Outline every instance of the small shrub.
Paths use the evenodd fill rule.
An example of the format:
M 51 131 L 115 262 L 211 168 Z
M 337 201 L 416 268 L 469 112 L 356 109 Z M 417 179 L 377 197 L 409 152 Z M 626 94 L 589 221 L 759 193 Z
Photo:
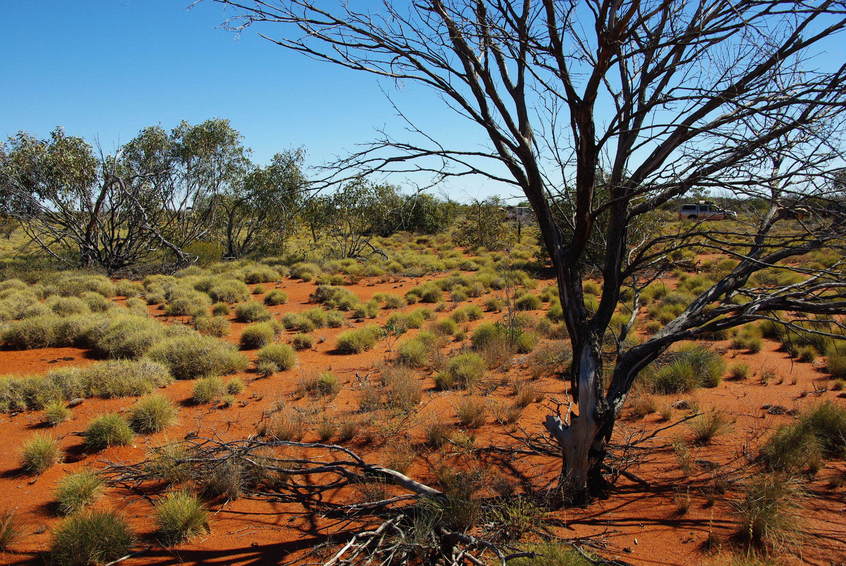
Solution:
M 569 545 L 563 543 L 545 542 L 544 543 L 534 544 L 527 547 L 526 551 L 531 552 L 532 556 L 519 558 L 509 561 L 510 566 L 591 566 L 596 563 L 591 559 L 586 557 L 574 549 Z
M 230 313 L 230 308 L 228 304 L 220 302 L 213 304 L 211 311 L 213 316 L 226 316 Z
M 444 371 L 440 373 L 436 376 L 436 384 L 439 389 L 451 389 L 455 388 L 466 389 L 472 387 L 484 376 L 485 366 L 484 360 L 477 354 L 473 353 L 464 353 L 453 357 L 448 363 Z
M 457 416 L 460 424 L 468 428 L 477 428 L 485 424 L 487 409 L 486 403 L 482 400 L 472 397 L 466 397 L 461 400 L 456 408 Z
M 525 331 L 519 333 L 515 341 L 515 347 L 518 353 L 525 354 L 532 352 L 540 339 L 536 333 L 529 331 Z
M 743 380 L 747 379 L 749 371 L 748 364 L 739 363 L 734 365 L 730 369 L 730 375 L 732 379 L 737 380 Z
M 288 297 L 285 293 L 280 290 L 273 290 L 265 296 L 264 299 L 264 303 L 269 306 L 275 306 L 288 303 Z
M 286 330 L 295 330 L 301 332 L 310 332 L 315 329 L 315 325 L 309 318 L 302 314 L 290 313 L 282 316 L 282 323 Z
M 499 324 L 489 323 L 482 323 L 475 329 L 471 337 L 471 342 L 474 349 L 479 350 L 484 348 L 494 342 L 503 339 L 505 335 L 505 328 Z
M 114 413 L 98 416 L 90 422 L 84 433 L 85 441 L 85 446 L 88 450 L 95 451 L 99 451 L 111 446 L 126 445 L 130 444 L 133 440 L 133 432 L 126 420 L 121 415 Z
M 707 444 L 717 435 L 725 431 L 729 424 L 724 414 L 718 411 L 710 411 L 690 421 L 689 425 L 693 432 L 693 443 L 697 445 L 703 445 Z
M 188 540 L 193 537 L 207 531 L 208 514 L 205 508 L 196 496 L 186 491 L 176 491 L 168 494 L 155 504 L 156 519 L 159 533 L 168 544 L 174 544 Z
M 453 430 L 449 424 L 433 421 L 434 422 L 427 423 L 424 428 L 426 443 L 428 447 L 438 449 L 449 441 Z
M 303 437 L 305 426 L 304 420 L 300 414 L 289 408 L 284 409 L 276 412 L 262 424 L 260 431 L 262 435 L 269 437 L 275 440 L 286 441 L 298 441 Z
M 294 367 L 296 363 L 296 354 L 291 346 L 284 344 L 272 344 L 263 348 L 258 351 L 257 358 L 258 362 L 269 362 L 274 364 L 278 371 L 288 370 Z
M 420 382 L 409 369 L 401 366 L 383 368 L 381 377 L 386 391 L 388 406 L 395 409 L 407 411 L 412 409 L 418 405 L 422 397 L 422 387 Z
M 336 348 L 340 353 L 351 354 L 357 354 L 372 349 L 375 345 L 379 336 L 379 331 L 378 327 L 372 326 L 347 331 L 340 334 L 337 338 Z
M 238 304 L 235 308 L 235 314 L 238 321 L 248 323 L 270 320 L 271 315 L 263 304 L 255 301 L 249 301 L 247 302 Z
M 211 376 L 198 380 L 194 385 L 192 395 L 192 401 L 196 404 L 206 404 L 217 400 L 223 395 L 226 389 L 222 380 L 216 376 Z
M 194 328 L 202 334 L 219 338 L 227 336 L 230 331 L 230 322 L 223 316 L 203 316 L 194 319 Z
M 732 503 L 732 507 L 740 522 L 736 535 L 738 539 L 752 547 L 769 551 L 782 551 L 785 546 L 792 545 L 797 539 L 799 535 L 798 511 L 803 494 L 796 480 L 778 475 L 764 474 L 752 478 L 745 488 L 742 498 Z
M 0 514 L 0 552 L 8 551 L 10 546 L 18 539 L 21 533 L 17 521 L 17 517 L 13 511 L 6 511 Z
M 226 392 L 230 395 L 237 395 L 243 392 L 245 388 L 245 384 L 241 379 L 237 378 L 233 378 L 226 383 Z
M 829 372 L 834 378 L 846 378 L 846 347 L 833 343 L 826 348 L 826 365 Z
M 127 555 L 136 540 L 124 518 L 114 511 L 92 510 L 79 513 L 69 517 L 54 531 L 50 554 L 51 562 L 59 566 L 83 566 L 109 563 Z
M 337 376 L 330 372 L 324 372 L 320 374 L 304 381 L 302 385 L 303 390 L 310 394 L 320 396 L 335 396 L 340 390 L 341 386 Z
M 58 484 L 55 495 L 59 512 L 64 515 L 69 515 L 77 512 L 91 504 L 102 495 L 103 482 L 94 470 L 85 469 L 79 472 L 71 474 L 63 478 Z
M 410 367 L 420 368 L 429 364 L 432 356 L 432 346 L 425 341 L 418 338 L 414 338 L 400 343 L 397 348 L 398 360 L 400 363 Z
M 515 308 L 522 311 L 537 310 L 541 308 L 542 304 L 541 298 L 536 295 L 530 294 L 526 294 L 517 298 L 515 302 Z
M 650 395 L 638 395 L 633 398 L 630 404 L 632 415 L 639 419 L 657 411 L 657 404 L 655 398 Z
M 272 325 L 268 323 L 257 323 L 249 326 L 244 329 L 240 338 L 240 345 L 242 349 L 256 349 L 264 347 L 272 342 L 276 334 Z
M 456 333 L 458 329 L 456 321 L 450 318 L 446 318 L 430 324 L 428 328 L 432 332 L 441 336 L 450 336 Z
M 167 366 L 175 379 L 189 379 L 217 375 L 224 375 L 245 369 L 248 362 L 247 358 L 237 351 L 230 345 L 210 337 L 198 335 L 187 335 L 174 337 L 161 342 L 152 348 L 148 354 L 150 358 Z
M 36 433 L 24 444 L 22 452 L 22 462 L 21 466 L 26 473 L 33 475 L 39 475 L 57 463 L 61 461 L 61 451 L 57 441 L 50 436 L 40 433 Z
M 138 401 L 130 410 L 129 415 L 129 422 L 130 426 L 136 433 L 145 434 L 150 434 L 162 431 L 169 426 L 174 423 L 176 419 L 177 409 L 169 399 L 161 395 L 152 395 Z
M 314 344 L 314 337 L 310 335 L 306 334 L 297 334 L 292 338 L 291 343 L 293 347 L 297 350 L 304 350 L 311 349 Z
M 98 363 L 81 369 L 80 377 L 86 396 L 94 396 L 104 398 L 114 398 L 143 395 L 172 382 L 172 378 L 167 368 L 163 365 L 146 359 L 140 360 L 115 360 Z
M 48 403 L 44 408 L 44 422 L 49 426 L 55 426 L 70 419 L 71 415 L 71 411 L 62 400 L 56 400 Z

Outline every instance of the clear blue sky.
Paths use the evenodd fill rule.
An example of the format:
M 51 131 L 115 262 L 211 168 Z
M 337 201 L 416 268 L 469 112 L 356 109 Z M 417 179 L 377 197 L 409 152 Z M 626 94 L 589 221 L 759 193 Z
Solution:
M 230 12 L 212 2 L 202 2 L 189 9 L 192 0 L 15 0 L 4 2 L 0 66 L 0 136 L 4 139 L 22 129 L 43 138 L 56 126 L 63 126 L 68 134 L 98 141 L 107 152 L 132 138 L 142 127 L 157 124 L 170 129 L 182 119 L 194 123 L 213 117 L 227 118 L 242 134 L 256 161 L 265 163 L 274 152 L 291 147 L 306 147 L 310 164 L 322 163 L 376 137 L 376 130 L 397 121 L 374 77 L 315 62 L 271 44 L 249 31 L 239 36 L 220 27 Z M 475 133 L 447 111 L 438 110 L 431 95 L 407 89 L 400 93 L 404 107 L 421 110 L 428 124 L 449 128 L 452 137 L 472 139 Z M 451 197 L 461 200 L 502 191 L 479 181 L 452 182 Z

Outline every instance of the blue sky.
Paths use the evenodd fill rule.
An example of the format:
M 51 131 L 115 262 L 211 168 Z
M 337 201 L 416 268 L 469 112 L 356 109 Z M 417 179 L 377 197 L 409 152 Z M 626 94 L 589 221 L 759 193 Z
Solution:
M 376 129 L 395 123 L 394 113 L 373 77 L 318 63 L 275 46 L 248 31 L 240 36 L 220 28 L 229 13 L 221 6 L 205 1 L 189 9 L 191 0 L 28 0 L 3 3 L 4 25 L 0 36 L 2 89 L 0 97 L 0 136 L 4 139 L 21 129 L 45 137 L 56 125 L 111 150 L 132 138 L 142 128 L 155 123 L 170 129 L 183 119 L 193 123 L 214 117 L 227 118 L 242 134 L 256 161 L 265 163 L 274 152 L 291 147 L 306 147 L 309 163 L 317 165 L 353 149 L 376 136 Z M 451 137 L 471 139 L 475 134 L 469 126 L 457 124 L 454 116 L 434 108 L 432 96 L 406 88 L 398 94 L 405 108 L 422 109 L 427 123 L 450 128 Z M 479 181 L 463 181 L 447 187 L 452 197 L 460 201 L 501 191 Z

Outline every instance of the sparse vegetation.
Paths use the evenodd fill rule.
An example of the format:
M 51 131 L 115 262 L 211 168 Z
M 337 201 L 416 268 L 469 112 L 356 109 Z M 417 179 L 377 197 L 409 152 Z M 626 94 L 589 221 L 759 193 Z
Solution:
M 33 475 L 39 475 L 54 465 L 60 462 L 62 458 L 61 451 L 57 442 L 54 438 L 46 434 L 36 433 L 23 445 L 21 467 L 27 473 Z
M 85 444 L 86 449 L 93 451 L 99 451 L 109 447 L 130 444 L 133 440 L 133 432 L 126 420 L 121 415 L 114 413 L 99 416 L 92 420 L 84 432 Z
M 188 540 L 195 536 L 206 532 L 208 528 L 208 515 L 206 509 L 197 497 L 186 491 L 176 491 L 168 494 L 155 504 L 156 521 L 158 526 L 159 533 L 166 543 L 173 544 Z
M 54 532 L 50 555 L 51 562 L 59 566 L 82 566 L 106 564 L 127 555 L 136 540 L 126 521 L 121 515 L 113 511 L 93 510 L 80 512 L 65 519 Z
M 61 479 L 57 487 L 55 495 L 59 512 L 64 515 L 71 515 L 90 505 L 102 495 L 103 487 L 103 482 L 93 469 L 85 469 L 79 472 L 71 474 Z

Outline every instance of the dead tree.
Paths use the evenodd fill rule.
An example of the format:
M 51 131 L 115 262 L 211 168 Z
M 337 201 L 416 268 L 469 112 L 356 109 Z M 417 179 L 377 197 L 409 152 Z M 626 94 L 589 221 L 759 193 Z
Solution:
M 548 416 L 545 427 L 560 446 L 563 459 L 562 485 L 569 501 L 581 501 L 604 490 L 603 464 L 616 419 L 639 372 L 674 343 L 764 318 L 779 320 L 804 312 L 829 317 L 846 312 L 842 263 L 812 268 L 798 259 L 817 249 L 841 249 L 845 210 L 833 179 L 842 168 L 846 65 L 811 56 L 843 43 L 846 12 L 843 2 L 829 1 L 526 0 L 422 0 L 410 3 L 385 2 L 373 10 L 357 9 L 355 3 L 302 0 L 217 0 L 238 12 L 229 25 L 240 31 L 253 26 L 275 44 L 316 59 L 397 82 L 414 82 L 427 86 L 488 141 L 488 151 L 456 146 L 419 126 L 406 129 L 401 140 L 386 135 L 339 165 L 362 172 L 429 172 L 438 177 L 475 175 L 522 190 L 532 207 L 554 268 L 573 353 L 569 376 L 575 401 L 567 414 Z M 672 252 L 693 244 L 736 260 L 733 270 L 696 297 L 679 316 L 642 345 L 626 340 L 638 311 L 638 290 L 670 265 Z M 685 225 L 675 233 L 633 233 L 632 227 L 661 208 L 704 189 L 761 205 L 725 229 L 712 225 Z M 602 355 L 612 318 L 625 297 L 630 297 L 631 322 L 611 338 L 617 346 L 611 359 Z M 597 268 L 603 290 L 595 312 L 586 305 L 581 284 L 588 269 Z M 784 284 L 774 277 L 762 283 L 752 275 L 765 271 L 800 273 L 801 281 Z M 787 202 L 809 211 L 801 219 L 786 213 Z M 601 242 L 595 264 L 586 261 L 591 242 Z

